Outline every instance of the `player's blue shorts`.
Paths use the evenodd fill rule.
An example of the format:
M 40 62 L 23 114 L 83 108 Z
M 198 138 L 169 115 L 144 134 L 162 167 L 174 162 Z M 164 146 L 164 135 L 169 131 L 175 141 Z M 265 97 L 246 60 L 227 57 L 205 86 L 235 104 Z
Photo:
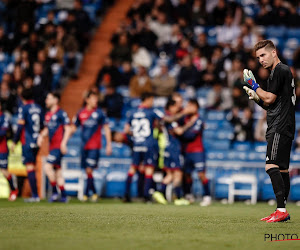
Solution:
M 3 169 L 7 169 L 8 165 L 8 153 L 0 153 L 0 168 Z
M 100 154 L 99 149 L 94 149 L 90 150 L 83 150 L 82 152 L 82 156 L 81 160 L 82 164 L 82 168 L 86 168 L 89 167 L 94 169 L 98 167 L 98 163 Z
M 180 151 L 175 149 L 176 148 L 168 147 L 165 149 L 164 156 L 164 166 L 166 169 L 173 170 L 181 169 L 182 163 L 181 165 L 180 158 Z
M 158 151 L 156 147 L 137 146 L 135 146 L 133 147 L 132 164 L 133 166 L 138 167 L 141 163 L 145 166 L 151 166 L 155 167 L 157 165 L 158 157 Z
M 184 158 L 184 172 L 186 173 L 190 173 L 194 170 L 196 170 L 198 172 L 205 172 L 205 153 L 201 152 L 197 152 L 193 153 L 185 153 Z
M 53 165 L 54 167 L 59 168 L 61 167 L 61 162 L 63 155 L 60 150 L 61 149 L 52 149 L 52 151 L 51 149 L 47 158 L 47 163 L 49 163 Z
M 36 162 L 36 159 L 39 148 L 32 148 L 26 145 L 23 145 L 22 148 L 22 160 L 24 165 L 32 163 L 33 164 L 37 163 Z

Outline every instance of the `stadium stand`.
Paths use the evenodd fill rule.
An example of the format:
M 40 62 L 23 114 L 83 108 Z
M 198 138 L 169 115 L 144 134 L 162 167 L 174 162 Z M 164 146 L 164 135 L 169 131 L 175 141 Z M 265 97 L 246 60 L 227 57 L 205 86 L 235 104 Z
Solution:
M 291 1 L 276 1 L 276 6 L 270 1 L 253 1 L 153 0 L 118 1 L 114 7 L 114 11 L 108 12 L 95 34 L 83 58 L 82 54 L 86 49 L 91 36 L 91 30 L 79 25 L 82 32 L 73 27 L 80 22 L 76 13 L 85 13 L 85 18 L 93 28 L 100 24 L 97 13 L 101 10 L 104 0 L 84 1 L 83 10 L 79 5 L 71 10 L 57 9 L 55 1 L 30 7 L 35 10 L 31 16 L 15 19 L 24 22 L 16 23 L 10 21 L 19 13 L 10 6 L 0 2 L 0 12 L 10 14 L 1 16 L 2 30 L 0 34 L 0 61 L 1 95 L 11 102 L 7 96 L 13 96 L 14 104 L 19 102 L 18 96 L 20 83 L 27 72 L 33 72 L 33 64 L 37 61 L 44 65 L 43 71 L 51 81 L 49 89 L 60 88 L 66 76 L 75 78 L 70 80 L 64 90 L 62 105 L 71 117 L 80 108 L 83 91 L 96 86 L 100 93 L 100 100 L 104 99 L 107 87 L 113 85 L 123 98 L 122 118 L 111 118 L 110 124 L 113 131 L 121 131 L 125 123 L 127 113 L 139 104 L 139 99 L 130 97 L 130 85 L 137 83 L 143 85 L 146 80 L 151 84 L 154 78 L 162 75 L 163 67 L 167 66 L 167 75 L 176 79 L 175 91 L 181 93 L 185 100 L 195 96 L 201 105 L 199 112 L 205 121 L 206 127 L 203 137 L 207 155 L 208 175 L 216 199 L 228 198 L 228 178 L 234 173 L 253 174 L 258 180 L 258 199 L 265 200 L 273 199 L 272 187 L 264 170 L 265 150 L 266 145 L 264 141 L 247 140 L 245 133 L 248 128 L 254 136 L 256 126 L 263 117 L 263 111 L 250 103 L 242 89 L 243 83 L 241 72 L 244 67 L 251 69 L 262 85 L 266 83 L 266 72 L 260 68 L 251 50 L 255 42 L 263 38 L 271 39 L 277 46 L 281 60 L 290 66 L 294 74 L 297 89 L 296 118 L 298 129 L 300 125 L 300 96 L 299 85 L 300 71 L 299 54 L 300 32 L 300 6 Z M 128 146 L 113 144 L 113 156 L 108 157 L 101 151 L 102 158 L 99 164 L 104 170 L 100 170 L 96 183 L 99 194 L 111 197 L 121 197 L 124 192 L 124 183 L 130 162 L 130 150 Z M 74 160 L 80 153 L 80 133 L 75 133 L 69 142 L 69 151 L 64 160 L 64 169 L 80 169 L 80 161 Z M 66 50 L 65 46 L 55 43 L 61 29 L 78 43 L 74 59 L 69 59 L 67 52 L 60 55 L 53 51 Z M 299 179 L 296 173 L 291 182 L 291 200 L 300 200 L 298 189 Z M 291 167 L 297 169 L 300 164 L 300 159 L 296 151 L 292 153 Z M 44 46 L 52 46 L 47 50 L 45 62 L 38 51 L 39 41 Z M 30 75 L 34 88 L 44 83 L 42 76 L 34 77 Z M 201 184 L 194 175 L 194 194 L 201 195 Z M 155 101 L 156 107 L 163 109 L 166 98 L 160 95 Z M 24 48 L 35 51 L 36 58 L 27 57 Z M 251 118 L 245 115 L 246 106 L 251 108 Z M 6 83 L 8 78 L 9 94 L 3 95 Z M 126 19 L 118 14 L 128 9 Z M 238 124 L 231 121 L 235 111 Z M 253 119 L 252 127 L 245 128 L 250 119 Z M 149 60 L 149 65 L 135 64 Z M 282 18 L 276 18 L 279 12 L 283 14 Z M 106 65 L 107 55 L 112 58 Z M 254 149 L 250 154 L 246 153 L 250 148 Z M 56 37 L 51 33 L 56 30 Z M 33 37 L 36 32 L 38 39 Z M 114 20 L 109 23 L 104 20 Z M 134 48 L 135 43 L 140 46 Z M 136 194 L 136 190 L 131 191 Z

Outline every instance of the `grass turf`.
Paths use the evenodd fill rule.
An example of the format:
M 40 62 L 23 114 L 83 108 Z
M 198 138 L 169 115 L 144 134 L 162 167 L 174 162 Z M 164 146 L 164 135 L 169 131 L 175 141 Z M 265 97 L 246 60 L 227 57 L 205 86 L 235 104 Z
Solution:
M 144 204 L 140 203 L 124 204 L 118 201 L 110 200 L 103 200 L 96 204 L 83 204 L 77 201 L 72 201 L 67 204 L 49 204 L 45 201 L 38 204 L 26 204 L 21 200 L 11 203 L 5 200 L 0 200 L 0 249 L 28 249 L 32 250 L 65 249 L 183 249 L 287 249 L 300 249 L 300 241 L 278 242 L 264 242 L 264 234 L 296 234 L 300 237 L 300 217 L 299 208 L 292 204 L 287 205 L 292 219 L 289 223 L 270 223 L 260 222 L 259 218 L 270 214 L 273 208 L 264 203 L 260 203 L 254 206 L 237 203 L 233 205 L 223 205 L 215 202 L 212 206 L 203 208 L 196 205 L 181 207 L 170 205 L 164 206 L 156 204 Z

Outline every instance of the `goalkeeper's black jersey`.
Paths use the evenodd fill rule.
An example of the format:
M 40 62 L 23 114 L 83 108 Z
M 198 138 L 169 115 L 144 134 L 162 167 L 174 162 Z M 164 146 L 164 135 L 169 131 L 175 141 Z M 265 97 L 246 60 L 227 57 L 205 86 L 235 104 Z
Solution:
M 288 66 L 280 62 L 276 66 L 271 72 L 267 82 L 266 91 L 270 92 L 276 95 L 277 97 L 274 103 L 269 106 L 267 110 L 267 123 L 268 127 L 266 137 L 273 133 L 277 133 L 285 135 L 293 139 L 295 132 L 295 104 L 296 100 L 294 79 L 290 70 Z

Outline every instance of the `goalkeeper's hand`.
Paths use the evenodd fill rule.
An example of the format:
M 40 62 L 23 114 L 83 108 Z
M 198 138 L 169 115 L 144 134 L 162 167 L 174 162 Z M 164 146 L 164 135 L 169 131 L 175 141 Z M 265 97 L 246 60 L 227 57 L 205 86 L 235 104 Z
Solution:
M 254 90 L 251 89 L 246 86 L 243 87 L 243 88 L 249 97 L 250 100 L 254 100 L 257 104 L 258 103 L 260 102 L 260 98 L 259 97 Z
M 245 69 L 243 71 L 244 82 L 247 83 L 256 93 L 257 88 L 259 88 L 260 87 L 258 83 L 257 83 L 255 78 L 251 70 Z

